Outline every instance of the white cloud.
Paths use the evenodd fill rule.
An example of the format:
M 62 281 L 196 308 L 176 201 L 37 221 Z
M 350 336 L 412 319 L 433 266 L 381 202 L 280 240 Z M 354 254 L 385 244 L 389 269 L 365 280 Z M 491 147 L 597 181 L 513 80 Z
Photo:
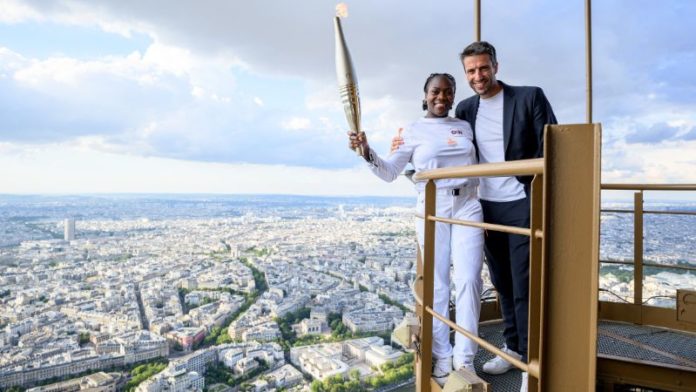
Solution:
M 305 105 L 308 110 L 330 110 L 342 107 L 342 106 L 337 85 L 323 84 L 311 84 L 311 90 L 305 100 Z
M 205 90 L 199 86 L 193 86 L 191 90 L 191 95 L 197 98 L 203 98 L 205 95 Z
M 14 79 L 20 83 L 25 83 L 38 90 L 49 91 L 55 88 L 64 92 L 66 87 L 72 87 L 78 90 L 87 90 L 94 86 L 98 88 L 100 83 L 104 83 L 103 78 L 109 79 L 114 78 L 136 81 L 152 78 L 157 79 L 157 75 L 168 72 L 166 69 L 159 69 L 153 64 L 148 64 L 136 52 L 126 57 L 107 57 L 97 60 L 83 61 L 67 57 L 51 57 L 45 60 L 33 59 L 25 59 L 23 63 L 15 66 Z
M 345 168 L 355 164 L 354 156 L 345 150 L 345 120 L 335 82 L 331 18 L 334 4 L 322 0 L 288 3 L 214 1 L 205 7 L 192 3 L 65 0 L 0 0 L 0 22 L 12 25 L 30 21 L 50 25 L 95 27 L 127 37 L 137 34 L 149 37 L 152 44 L 126 55 L 32 56 L 31 43 L 17 46 L 8 38 L 0 52 L 0 143 L 11 141 L 55 143 L 101 152 L 222 162 L 248 162 Z M 693 162 L 679 160 L 681 149 L 694 149 L 690 142 L 678 142 L 696 126 L 694 74 L 688 66 L 696 57 L 693 25 L 672 23 L 676 15 L 693 14 L 694 4 L 679 1 L 666 8 L 657 3 L 633 8 L 628 0 L 594 5 L 595 119 L 604 123 L 604 173 L 611 178 L 690 179 L 689 173 L 696 172 Z M 443 3 L 441 7 L 387 0 L 378 2 L 351 4 L 351 16 L 344 25 L 360 82 L 364 128 L 377 151 L 385 151 L 396 130 L 421 116 L 422 82 L 430 72 L 450 72 L 459 80 L 458 100 L 469 95 L 456 54 L 470 38 L 471 22 L 471 4 L 459 2 Z M 501 79 L 516 84 L 540 85 L 545 89 L 561 122 L 570 123 L 584 120 L 583 35 L 580 3 L 560 7 L 552 0 L 533 0 L 514 4 L 491 2 L 484 4 L 484 14 L 499 16 L 484 26 L 486 37 L 498 47 Z M 624 143 L 628 135 L 663 122 L 680 130 L 668 140 L 661 140 L 648 149 Z M 626 21 L 623 30 L 614 29 L 617 14 Z M 279 127 L 290 130 L 311 132 L 277 132 Z M 37 46 L 50 46 L 50 41 L 37 42 Z M 65 53 L 58 46 L 49 53 Z
M 23 1 L 15 0 L 0 0 L 0 22 L 4 23 L 41 22 L 49 21 L 67 25 L 80 26 L 99 26 L 102 30 L 127 37 L 131 37 L 134 32 L 144 32 L 152 29 L 147 24 L 136 20 L 125 18 L 120 18 L 105 7 L 73 0 L 65 0 L 48 2 L 27 0 Z
M 188 49 L 177 47 L 156 42 L 149 46 L 142 59 L 143 65 L 149 65 L 161 72 L 167 72 L 179 76 L 183 76 L 190 73 L 196 61 L 191 53 Z
M 28 20 L 39 20 L 43 19 L 41 13 L 32 7 L 17 0 L 0 0 L 0 22 L 13 24 Z
M 312 124 L 310 119 L 305 117 L 292 117 L 281 122 L 281 128 L 289 130 L 305 130 L 310 128 Z

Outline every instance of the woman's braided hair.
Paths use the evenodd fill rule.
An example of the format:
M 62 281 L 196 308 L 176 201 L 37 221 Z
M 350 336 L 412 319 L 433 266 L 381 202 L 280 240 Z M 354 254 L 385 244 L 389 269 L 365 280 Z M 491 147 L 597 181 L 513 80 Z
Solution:
M 447 73 L 433 73 L 428 76 L 428 77 L 425 82 L 423 90 L 427 93 L 428 84 L 430 83 L 433 78 L 442 76 L 443 77 L 447 78 L 452 86 L 453 92 L 456 92 L 456 83 L 455 78 L 451 75 Z

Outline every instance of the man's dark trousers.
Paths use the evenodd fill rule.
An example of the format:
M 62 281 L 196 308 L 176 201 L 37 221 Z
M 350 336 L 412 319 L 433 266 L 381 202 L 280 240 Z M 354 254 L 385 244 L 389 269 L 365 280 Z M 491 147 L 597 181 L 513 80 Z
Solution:
M 506 344 L 509 349 L 522 355 L 522 361 L 526 363 L 527 357 L 529 286 L 529 237 L 515 234 L 509 234 L 491 230 L 487 230 L 485 238 L 485 250 L 486 260 L 492 281 L 498 292 L 502 315 L 504 322 L 504 336 Z M 528 228 L 530 224 L 530 208 L 529 197 L 508 202 L 496 202 L 481 200 L 484 222 L 489 223 Z

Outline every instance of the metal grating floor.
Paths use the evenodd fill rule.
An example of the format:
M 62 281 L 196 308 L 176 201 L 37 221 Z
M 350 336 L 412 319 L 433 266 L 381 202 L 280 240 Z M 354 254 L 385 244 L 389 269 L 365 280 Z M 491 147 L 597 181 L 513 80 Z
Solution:
M 651 361 L 668 365 L 674 365 L 696 369 L 696 335 L 661 328 L 613 322 L 602 321 L 599 325 L 598 336 L 598 353 L 611 356 L 644 361 Z M 493 391 L 498 392 L 506 392 L 519 391 L 520 383 L 520 372 L 514 370 L 500 376 L 491 376 L 481 371 L 482 364 L 493 356 L 480 348 L 476 358 L 475 366 L 478 375 L 491 384 Z M 479 336 L 498 346 L 503 346 L 502 323 L 497 323 L 479 327 Z
M 600 323 L 598 334 L 598 354 L 608 355 L 644 361 L 654 361 L 662 364 L 680 366 L 696 370 L 696 335 L 662 328 L 604 321 Z
M 487 374 L 482 371 L 482 367 L 485 362 L 493 358 L 493 355 L 487 351 L 479 348 L 478 352 L 475 359 L 475 368 L 478 376 L 482 379 L 491 384 L 493 392 L 508 391 L 519 391 L 521 382 L 521 372 L 517 370 L 512 370 L 497 376 Z M 494 323 L 496 324 L 481 325 L 479 328 L 479 336 L 498 347 L 503 347 L 504 341 L 502 334 L 503 328 L 502 323 Z
M 615 357 L 655 362 L 667 365 L 673 365 L 696 369 L 696 335 L 654 327 L 637 325 L 615 322 L 602 321 L 599 325 L 598 336 L 598 353 Z M 518 392 L 520 387 L 521 376 L 519 371 L 512 370 L 502 375 L 494 376 L 486 374 L 482 370 L 483 363 L 492 358 L 492 354 L 480 348 L 475 359 L 475 368 L 479 377 L 490 383 L 494 392 Z M 501 347 L 504 342 L 502 334 L 502 323 L 497 323 L 479 326 L 479 333 L 481 337 L 495 345 Z M 411 391 L 416 389 L 411 386 L 398 391 Z

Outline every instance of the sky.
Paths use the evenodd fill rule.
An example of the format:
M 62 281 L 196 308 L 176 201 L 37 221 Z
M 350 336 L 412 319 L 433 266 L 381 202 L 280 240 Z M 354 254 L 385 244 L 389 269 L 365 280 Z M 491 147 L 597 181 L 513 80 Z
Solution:
M 386 184 L 371 174 L 363 161 L 347 148 L 346 123 L 337 89 L 334 61 L 333 19 L 337 2 L 324 0 L 187 1 L 83 0 L 0 0 L 0 194 L 146 193 L 237 193 L 410 196 L 415 192 L 405 177 Z M 696 26 L 690 22 L 696 14 L 696 1 L 613 0 L 593 3 L 594 121 L 602 123 L 602 182 L 696 183 Z M 349 15 L 342 23 L 358 77 L 362 104 L 362 124 L 372 147 L 386 155 L 392 135 L 421 116 L 422 84 L 430 72 L 449 72 L 458 79 L 457 100 L 471 96 L 457 54 L 474 39 L 473 1 L 406 2 L 405 1 L 346 1 Z M 482 0 L 482 38 L 497 46 L 499 65 L 498 79 L 514 85 L 537 85 L 544 89 L 561 124 L 585 122 L 584 1 L 530 0 L 507 2 Z

